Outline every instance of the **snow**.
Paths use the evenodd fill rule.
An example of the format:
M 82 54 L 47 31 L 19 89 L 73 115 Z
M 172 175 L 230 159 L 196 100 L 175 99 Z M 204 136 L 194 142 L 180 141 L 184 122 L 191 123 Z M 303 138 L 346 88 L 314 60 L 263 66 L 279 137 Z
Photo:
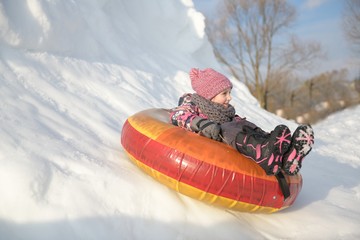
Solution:
M 187 72 L 192 67 L 212 67 L 228 75 L 217 63 L 204 33 L 204 17 L 194 10 L 192 0 L 169 1 L 165 0 L 87 0 L 14 0 L 0 1 L 0 239 L 205 239 L 355 239 L 360 237 L 360 165 L 359 106 L 337 113 L 314 126 L 316 141 L 314 149 L 305 160 L 302 171 L 304 186 L 296 202 L 292 207 L 274 214 L 257 214 L 233 212 L 213 207 L 170 190 L 142 172 L 128 159 L 120 144 L 121 129 L 126 118 L 139 111 L 150 108 L 169 108 L 175 106 L 181 94 L 192 91 Z M 271 130 L 276 124 L 285 123 L 294 131 L 296 124 L 262 110 L 243 84 L 234 81 L 233 103 L 240 114 L 267 130 Z

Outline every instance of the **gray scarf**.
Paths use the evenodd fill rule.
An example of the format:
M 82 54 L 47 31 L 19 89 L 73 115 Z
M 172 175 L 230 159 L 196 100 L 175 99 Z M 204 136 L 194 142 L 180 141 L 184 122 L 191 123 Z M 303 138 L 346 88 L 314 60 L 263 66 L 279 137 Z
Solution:
M 191 101 L 197 105 L 200 108 L 201 112 L 207 116 L 209 120 L 222 124 L 223 123 L 232 121 L 235 116 L 235 110 L 233 106 L 229 104 L 230 105 L 226 108 L 222 105 L 211 101 L 199 95 L 194 93 L 191 97 Z

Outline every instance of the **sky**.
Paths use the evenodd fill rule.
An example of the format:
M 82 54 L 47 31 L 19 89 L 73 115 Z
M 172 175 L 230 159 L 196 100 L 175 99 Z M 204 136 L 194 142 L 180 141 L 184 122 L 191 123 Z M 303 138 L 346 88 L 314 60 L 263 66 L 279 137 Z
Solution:
M 313 42 L 314 41 L 320 43 L 325 54 L 325 57 L 316 62 L 313 67 L 309 70 L 307 75 L 310 76 L 318 74 L 326 71 L 339 70 L 345 68 L 349 70 L 349 78 L 356 77 L 359 75 L 360 57 L 354 53 L 345 38 L 342 26 L 343 7 L 345 1 L 331 0 L 309 0 L 305 1 L 299 0 L 290 0 L 289 2 L 296 8 L 297 14 L 297 18 L 290 32 L 296 35 L 303 41 Z M 214 9 L 217 9 L 218 0 L 194 0 L 195 7 L 207 17 L 212 17 Z
M 151 178 L 130 161 L 120 143 L 123 125 L 128 117 L 140 111 L 155 108 L 169 108 L 175 106 L 183 93 L 192 92 L 188 73 L 191 67 L 222 69 L 217 63 L 204 34 L 204 17 L 193 9 L 192 1 L 142 0 L 105 1 L 91 0 L 55 1 L 14 0 L 0 2 L 0 227 L 0 239 L 33 240 L 124 239 L 128 240 L 165 239 L 191 240 L 200 239 L 360 239 L 360 165 L 359 106 L 339 112 L 314 125 L 315 137 L 314 148 L 304 161 L 301 171 L 304 183 L 296 202 L 289 208 L 273 214 L 260 214 L 237 212 L 215 207 L 177 193 Z M 295 122 L 283 119 L 262 109 L 243 84 L 228 76 L 234 84 L 232 102 L 238 113 L 269 132 L 278 124 L 287 124 L 293 132 L 297 126 Z M 146 13 L 139 6 L 146 8 Z

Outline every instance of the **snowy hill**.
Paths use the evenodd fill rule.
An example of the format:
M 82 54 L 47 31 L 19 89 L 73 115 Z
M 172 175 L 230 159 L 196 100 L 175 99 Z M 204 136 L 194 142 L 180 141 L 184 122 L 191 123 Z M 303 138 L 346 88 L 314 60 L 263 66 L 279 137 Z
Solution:
M 231 212 L 215 208 L 176 193 L 151 179 L 129 161 L 120 144 L 121 127 L 128 116 L 147 108 L 175 106 L 180 94 L 192 91 L 187 73 L 191 67 L 211 67 L 225 73 L 216 62 L 204 33 L 203 16 L 194 10 L 191 0 L 168 1 L 164 0 L 121 0 L 75 0 L 71 1 L 13 0 L 0 2 L 0 222 L 0 239 L 211 239 L 354 239 L 360 237 L 360 177 L 359 122 L 360 108 L 350 109 L 333 116 L 315 126 L 316 142 L 314 150 L 307 158 L 302 171 L 304 182 L 303 189 L 293 207 L 272 215 Z M 262 110 L 243 85 L 235 82 L 233 103 L 238 112 L 267 130 L 280 123 L 288 124 L 294 130 L 297 125 Z

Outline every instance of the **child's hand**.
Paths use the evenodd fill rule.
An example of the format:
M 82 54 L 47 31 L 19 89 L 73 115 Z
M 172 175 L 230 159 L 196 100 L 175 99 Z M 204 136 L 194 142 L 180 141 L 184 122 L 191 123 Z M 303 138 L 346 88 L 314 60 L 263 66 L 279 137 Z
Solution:
M 221 141 L 221 139 L 219 135 L 221 130 L 220 125 L 214 122 L 212 122 L 208 121 L 212 124 L 206 126 L 203 130 L 200 131 L 203 135 L 209 138 L 219 141 Z
M 200 117 L 196 117 L 192 120 L 191 124 L 191 128 L 196 132 L 198 132 L 200 133 L 206 137 L 219 141 L 221 141 L 221 139 L 219 135 L 221 130 L 220 125 L 207 119 L 204 119 Z

